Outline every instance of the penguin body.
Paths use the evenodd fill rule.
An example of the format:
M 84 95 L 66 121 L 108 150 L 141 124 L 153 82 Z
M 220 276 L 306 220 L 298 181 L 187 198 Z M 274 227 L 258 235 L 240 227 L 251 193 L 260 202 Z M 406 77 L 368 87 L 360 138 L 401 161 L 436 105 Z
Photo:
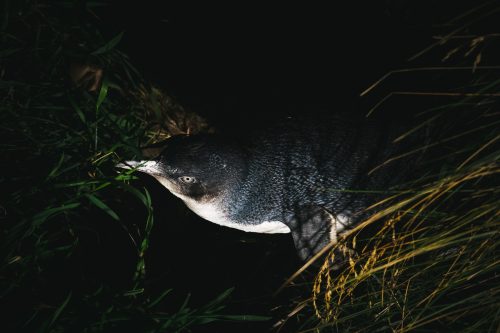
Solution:
M 214 135 L 177 136 L 167 140 L 165 150 L 153 161 L 128 161 L 118 167 L 133 168 L 151 175 L 176 196 L 180 198 L 194 212 L 206 220 L 225 226 L 249 232 L 270 233 L 291 233 L 300 258 L 306 260 L 362 218 L 364 209 L 374 202 L 378 196 L 368 192 L 386 190 L 396 182 L 398 174 L 404 173 L 401 165 L 390 165 L 369 173 L 399 151 L 396 145 L 391 144 L 392 133 L 381 124 L 362 120 L 347 120 L 339 117 L 309 119 L 288 119 L 271 128 L 258 132 L 247 139 L 226 138 Z

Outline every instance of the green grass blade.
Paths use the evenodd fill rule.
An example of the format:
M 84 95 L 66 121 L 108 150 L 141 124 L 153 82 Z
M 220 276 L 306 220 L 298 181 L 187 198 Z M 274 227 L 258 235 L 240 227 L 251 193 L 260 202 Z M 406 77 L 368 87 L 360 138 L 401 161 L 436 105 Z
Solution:
M 124 32 L 121 32 L 104 45 L 100 47 L 91 53 L 91 55 L 99 55 L 107 53 L 115 47 L 121 40 L 124 34 Z
M 72 296 L 72 292 L 69 292 L 68 295 L 61 305 L 58 307 L 54 313 L 50 322 L 47 329 L 50 329 L 53 324 L 57 321 L 61 314 L 64 310 L 68 304 Z
M 120 220 L 119 216 L 113 210 L 94 194 L 87 194 L 86 196 L 90 201 L 93 204 L 97 207 L 105 212 L 114 219 L 118 221 Z

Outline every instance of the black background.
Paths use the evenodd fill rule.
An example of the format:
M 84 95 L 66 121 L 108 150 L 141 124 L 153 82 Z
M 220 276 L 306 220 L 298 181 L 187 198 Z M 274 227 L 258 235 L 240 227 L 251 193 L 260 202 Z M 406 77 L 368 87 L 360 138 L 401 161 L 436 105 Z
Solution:
M 104 29 L 111 36 L 126 31 L 119 48 L 131 57 L 133 63 L 145 76 L 148 81 L 164 89 L 184 106 L 205 117 L 222 132 L 246 130 L 262 126 L 284 115 L 324 112 L 350 112 L 363 113 L 384 95 L 377 95 L 369 99 L 359 99 L 360 92 L 389 71 L 419 64 L 406 62 L 408 58 L 433 42 L 431 35 L 437 31 L 449 31 L 449 27 L 440 25 L 471 6 L 471 2 L 458 4 L 453 1 L 358 1 L 332 2 L 321 6 L 298 4 L 275 5 L 251 3 L 243 5 L 184 2 L 180 5 L 169 2 L 146 1 L 134 3 L 116 2 L 98 12 Z M 271 295 L 300 265 L 290 235 L 256 235 L 223 228 L 198 218 L 152 179 L 144 175 L 136 186 L 145 185 L 152 193 L 155 210 L 155 223 L 147 256 L 148 288 L 159 291 L 171 286 L 174 290 L 170 310 L 174 311 L 188 293 L 192 293 L 191 306 L 202 305 L 229 287 L 237 287 L 227 313 L 270 314 L 279 319 L 291 309 L 286 307 L 298 297 L 307 297 L 308 288 L 289 289 L 276 298 Z M 128 263 L 117 263 L 121 246 L 114 246 L 107 258 L 117 264 L 108 281 L 112 283 Z M 198 329 L 209 332 L 237 330 L 244 331 L 241 324 L 216 324 Z M 270 324 L 249 324 L 244 327 L 250 332 L 266 331 Z M 110 233 L 108 242 L 113 244 L 114 234 Z
M 134 65 L 143 70 L 146 77 L 160 86 L 186 106 L 208 118 L 217 125 L 233 127 L 241 123 L 255 125 L 277 115 L 310 112 L 320 109 L 334 111 L 353 111 L 359 108 L 358 93 L 390 70 L 408 66 L 405 60 L 432 42 L 431 37 L 438 24 L 444 23 L 465 8 L 471 8 L 470 2 L 460 4 L 450 1 L 363 1 L 357 0 L 318 5 L 288 3 L 280 5 L 262 4 L 250 2 L 245 4 L 197 4 L 193 2 L 150 2 L 130 3 L 116 2 L 101 15 L 103 24 L 117 32 L 125 30 L 125 36 L 119 47 L 132 57 Z

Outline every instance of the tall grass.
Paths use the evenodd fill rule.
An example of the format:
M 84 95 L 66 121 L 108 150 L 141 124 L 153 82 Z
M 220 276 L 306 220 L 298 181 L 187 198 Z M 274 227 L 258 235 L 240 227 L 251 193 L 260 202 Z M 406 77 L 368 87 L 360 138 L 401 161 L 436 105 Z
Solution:
M 113 166 L 122 158 L 141 157 L 140 145 L 156 140 L 160 126 L 152 127 L 145 97 L 146 85 L 126 55 L 116 49 L 124 33 L 105 36 L 95 28 L 99 25 L 94 12 L 104 3 L 64 1 L 55 3 L 35 1 L 4 1 L 0 29 L 0 126 L 1 130 L 0 223 L 1 237 L 0 292 L 2 320 L 0 331 L 75 332 L 110 331 L 173 332 L 182 331 L 194 326 L 218 320 L 260 320 L 258 316 L 223 315 L 223 304 L 231 292 L 230 288 L 211 302 L 195 309 L 189 307 L 189 297 L 177 305 L 168 302 L 170 287 L 159 293 L 150 292 L 146 287 L 147 268 L 145 257 L 154 220 L 151 198 L 146 188 L 135 188 L 128 183 L 136 177 L 129 173 L 117 174 Z M 86 83 L 78 88 L 70 79 L 74 66 L 92 68 Z
M 399 186 L 399 191 L 369 208 L 372 215 L 345 235 L 337 244 L 332 244 L 315 278 L 311 283 L 311 297 L 299 302 L 286 319 L 299 321 L 300 332 L 498 332 L 500 328 L 500 263 L 499 258 L 500 202 L 500 135 L 498 63 L 495 58 L 500 40 L 484 27 L 492 28 L 484 22 L 498 22 L 498 4 L 490 3 L 473 9 L 450 22 L 454 32 L 437 37 L 440 41 L 412 57 L 413 61 L 421 60 L 421 67 L 393 71 L 361 95 L 365 95 L 378 89 L 394 76 L 401 76 L 397 90 L 386 94 L 368 113 L 383 112 L 384 107 L 418 111 L 414 128 L 394 141 L 402 141 L 427 129 L 431 134 L 431 140 L 416 147 L 400 158 L 420 155 L 420 161 L 411 180 Z M 415 82 L 416 76 L 425 86 L 407 89 L 404 82 Z M 340 256 L 345 263 L 339 270 L 331 266 Z M 437 57 L 446 63 L 437 65 L 431 61 Z M 278 325 L 286 331 L 286 320 Z M 418 75 L 427 72 L 426 81 Z M 435 88 L 425 90 L 426 82 Z M 461 33 L 468 28 L 466 37 Z

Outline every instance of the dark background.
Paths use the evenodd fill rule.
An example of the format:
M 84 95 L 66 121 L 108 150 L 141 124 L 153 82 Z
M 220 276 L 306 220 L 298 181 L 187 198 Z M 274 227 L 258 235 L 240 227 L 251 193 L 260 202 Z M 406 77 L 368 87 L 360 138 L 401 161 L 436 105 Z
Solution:
M 419 65 L 418 61 L 408 64 L 407 59 L 431 43 L 433 33 L 450 30 L 449 26 L 441 24 L 472 6 L 471 2 L 435 1 L 356 1 L 330 2 L 329 6 L 295 5 L 277 6 L 250 4 L 242 5 L 225 5 L 185 3 L 181 6 L 170 2 L 148 1 L 133 3 L 117 1 L 99 10 L 100 23 L 110 38 L 122 31 L 126 33 L 118 47 L 131 57 L 131 61 L 144 75 L 146 80 L 164 89 L 182 105 L 203 116 L 221 132 L 241 131 L 263 126 L 285 115 L 321 112 L 344 112 L 363 113 L 384 96 L 384 91 L 364 99 L 359 98 L 359 93 L 390 70 Z M 256 235 L 220 227 L 198 218 L 151 178 L 143 175 L 135 187 L 146 186 L 152 193 L 156 221 L 147 255 L 147 289 L 160 291 L 170 287 L 174 289 L 170 310 L 174 311 L 189 292 L 192 306 L 202 305 L 229 287 L 237 287 L 226 312 L 270 315 L 279 319 L 290 311 L 289 304 L 308 296 L 309 287 L 288 289 L 277 297 L 271 295 L 300 265 L 290 235 Z M 102 244 L 113 244 L 96 255 L 104 262 L 97 266 L 96 275 L 108 275 L 110 285 L 119 280 L 116 275 L 127 274 L 132 270 L 130 256 L 121 254 L 127 244 L 116 243 L 116 229 L 102 235 Z M 243 331 L 241 324 L 226 323 L 201 327 L 200 331 Z M 270 323 L 244 325 L 248 332 L 267 331 Z
M 170 2 L 148 1 L 134 4 L 118 2 L 107 8 L 101 17 L 103 24 L 119 32 L 127 32 L 119 47 L 132 57 L 134 65 L 141 69 L 147 78 L 164 88 L 181 103 L 208 118 L 215 124 L 233 128 L 241 123 L 255 125 L 274 115 L 310 112 L 320 109 L 332 111 L 352 111 L 362 109 L 359 93 L 390 70 L 408 66 L 405 60 L 432 42 L 431 35 L 441 29 L 436 25 L 444 23 L 465 9 L 472 7 L 471 2 L 435 1 L 357 1 L 339 1 L 326 5 L 285 4 L 277 5 L 251 3 L 243 4 L 198 4 L 188 2 L 181 6 Z M 446 31 L 450 27 L 442 26 L 441 30 Z
M 471 65 L 474 55 L 465 58 L 466 46 L 450 61 L 442 63 L 443 56 L 456 45 L 451 42 L 430 56 L 407 61 L 410 57 L 436 41 L 433 36 L 446 34 L 470 20 L 449 20 L 486 2 L 482 1 L 388 1 L 337 1 L 319 6 L 308 4 L 225 4 L 160 1 L 104 1 L 104 6 L 91 7 L 95 15 L 89 15 L 86 1 L 47 3 L 41 1 L 9 2 L 13 14 L 16 6 L 32 5 L 37 12 L 33 20 L 48 13 L 40 22 L 44 29 L 34 31 L 22 14 L 9 29 L 18 29 L 20 47 L 27 47 L 26 54 L 14 52 L 2 77 L 15 82 L 26 77 L 26 101 L 31 99 L 30 86 L 48 81 L 55 84 L 55 99 L 62 98 L 84 96 L 91 104 L 89 124 L 94 116 L 95 94 L 73 87 L 66 72 L 73 56 L 82 61 L 100 60 L 105 73 L 121 67 L 88 54 L 124 31 L 123 40 L 115 47 L 128 55 L 147 83 L 159 87 L 185 107 L 203 116 L 220 132 L 246 133 L 289 115 L 342 112 L 364 114 L 393 90 L 438 90 L 465 91 L 468 86 L 489 84 L 498 78 L 478 82 L 466 77 L 455 80 L 461 73 L 416 73 L 388 78 L 366 97 L 359 97 L 360 93 L 383 75 L 395 69 L 442 65 Z M 262 332 L 290 313 L 295 304 L 309 297 L 314 270 L 298 278 L 294 286 L 273 297 L 274 292 L 300 265 L 290 235 L 258 235 L 221 227 L 200 219 L 150 177 L 138 174 L 139 180 L 129 183 L 141 192 L 146 187 L 153 199 L 154 225 L 145 257 L 146 277 L 140 284 L 146 290 L 139 296 L 152 299 L 171 287 L 171 293 L 158 305 L 160 313 L 175 314 L 186 299 L 190 308 L 203 306 L 229 288 L 236 288 L 222 313 L 272 316 L 274 320 L 262 323 L 214 323 L 192 329 L 197 332 Z M 74 302 L 71 313 L 85 322 L 99 321 L 102 314 L 120 303 L 125 290 L 130 290 L 137 263 L 137 242 L 144 238 L 145 208 L 132 194 L 111 186 L 98 193 L 121 218 L 115 222 L 101 209 L 86 203 L 81 215 L 67 217 L 79 232 L 69 238 L 79 240 L 65 260 L 46 260 L 51 265 L 40 267 L 27 263 L 26 274 L 13 282 L 23 281 L 2 305 L 7 308 L 5 318 L 22 323 L 40 309 L 51 318 L 71 290 Z M 27 149 L 12 153 L 5 160 L 4 176 L 27 174 L 26 181 L 43 179 L 59 159 L 59 151 L 36 152 L 33 164 Z M 403 99 L 383 105 L 384 119 L 392 124 L 395 116 L 421 110 L 420 99 Z M 25 202 L 31 207 L 19 207 L 20 211 L 35 211 L 58 199 L 45 194 L 43 185 L 26 184 L 40 189 Z M 83 179 L 90 180 L 93 175 L 87 174 L 89 147 L 82 141 L 84 154 L 73 153 L 82 169 Z M 78 47 L 86 42 L 84 30 L 103 33 L 97 45 Z M 281 332 L 296 331 L 295 319 L 304 322 L 312 313 L 300 313 Z M 495 64 L 499 53 L 485 52 L 481 65 Z M 66 47 L 69 58 L 54 65 L 53 55 Z M 3 190 L 10 196 L 21 186 L 14 178 Z M 117 89 L 109 89 L 108 98 L 124 101 Z M 110 160 L 109 167 L 101 177 L 109 177 L 116 172 Z M 49 45 L 38 45 L 37 31 L 42 31 L 42 39 Z M 62 188 L 56 191 L 64 197 L 75 194 Z M 141 317 L 129 320 L 141 329 Z M 478 33 L 497 32 L 496 25 Z M 55 31 L 45 19 L 55 18 Z M 49 44 L 52 37 L 65 45 Z M 50 227 L 59 231 L 59 225 L 51 221 Z M 89 309 L 74 309 L 86 303 Z M 43 55 L 34 57 L 39 47 Z M 474 33 L 465 28 L 460 34 Z M 110 138 L 111 145 L 120 139 Z M 127 154 L 138 151 L 134 146 Z M 63 20 L 70 28 L 58 23 Z M 22 96 L 24 89 L 15 90 Z

